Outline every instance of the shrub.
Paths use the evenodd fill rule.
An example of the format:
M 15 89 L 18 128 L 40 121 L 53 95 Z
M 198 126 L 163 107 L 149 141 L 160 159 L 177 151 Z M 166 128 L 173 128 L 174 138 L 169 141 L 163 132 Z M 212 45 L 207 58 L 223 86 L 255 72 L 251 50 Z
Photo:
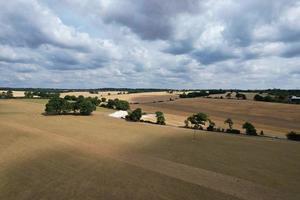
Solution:
M 128 114 L 126 117 L 127 120 L 137 122 L 138 120 L 139 122 L 142 116 L 142 112 L 141 108 L 138 108 Z
M 237 129 L 226 129 L 226 133 L 239 134 L 241 133 L 241 131 Z
M 292 131 L 287 134 L 286 135 L 287 139 L 291 140 L 300 141 L 300 134 L 293 131 Z
M 161 125 L 165 125 L 166 123 L 165 122 L 165 118 L 163 112 L 157 111 L 156 114 L 157 122 L 156 123 Z
M 243 129 L 246 129 L 246 134 L 248 135 L 257 136 L 257 133 L 255 128 L 251 123 L 247 122 L 246 121 L 243 125 Z

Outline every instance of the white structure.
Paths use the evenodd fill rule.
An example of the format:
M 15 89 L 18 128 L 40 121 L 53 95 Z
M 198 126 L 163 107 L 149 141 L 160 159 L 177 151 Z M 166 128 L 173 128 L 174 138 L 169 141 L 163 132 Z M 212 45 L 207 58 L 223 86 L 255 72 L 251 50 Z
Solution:
M 119 110 L 121 111 L 117 111 L 108 115 L 111 117 L 118 118 L 125 118 L 128 114 L 128 112 L 126 111 Z

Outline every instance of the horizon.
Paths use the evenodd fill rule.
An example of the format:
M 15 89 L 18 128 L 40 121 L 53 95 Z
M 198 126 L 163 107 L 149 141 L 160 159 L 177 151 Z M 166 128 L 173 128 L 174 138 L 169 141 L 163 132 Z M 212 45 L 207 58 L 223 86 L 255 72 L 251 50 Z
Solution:
M 239 90 L 265 90 L 275 88 L 286 90 L 300 90 L 300 2 L 296 0 L 269 0 L 265 1 L 253 0 L 239 1 L 235 0 L 221 1 L 214 1 L 186 0 L 188 1 L 170 0 L 163 1 L 155 0 L 129 0 L 125 1 L 113 0 L 84 0 L 80 1 L 60 0 L 16 0 L 8 2 L 0 2 L 1 9 L 0 18 L 0 87 L 21 88 L 94 89 L 105 88 L 176 89 L 181 90 L 195 88 L 191 90 L 212 88 L 228 90 L 235 88 Z

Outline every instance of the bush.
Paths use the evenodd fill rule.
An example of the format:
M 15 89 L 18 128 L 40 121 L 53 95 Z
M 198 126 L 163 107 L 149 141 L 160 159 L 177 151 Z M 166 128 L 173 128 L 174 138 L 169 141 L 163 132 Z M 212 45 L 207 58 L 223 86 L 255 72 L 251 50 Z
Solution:
M 292 131 L 287 134 L 286 135 L 287 139 L 291 140 L 300 141 L 300 134 L 293 131 Z
M 255 128 L 251 123 L 247 122 L 246 121 L 243 125 L 243 129 L 246 129 L 246 134 L 248 135 L 257 136 L 257 133 Z
M 239 134 L 241 133 L 241 131 L 237 129 L 226 129 L 226 133 Z
M 156 114 L 157 122 L 156 123 L 161 125 L 165 125 L 166 123 L 165 122 L 165 118 L 163 112 L 157 111 Z
M 138 108 L 134 110 L 135 111 L 129 112 L 130 113 L 126 116 L 126 120 L 133 121 L 135 122 L 140 121 L 140 120 L 142 116 L 142 112 L 141 108 Z

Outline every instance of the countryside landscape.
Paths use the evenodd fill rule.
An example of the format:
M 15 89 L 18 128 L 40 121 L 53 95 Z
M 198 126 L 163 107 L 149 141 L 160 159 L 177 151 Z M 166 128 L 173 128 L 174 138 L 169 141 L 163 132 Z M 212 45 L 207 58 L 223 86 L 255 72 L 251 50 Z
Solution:
M 0 4 L 0 200 L 110 200 L 154 199 L 221 200 L 300 200 L 300 107 L 299 44 L 300 38 L 299 23 L 300 3 L 294 0 L 284 1 L 201 1 L 195 0 L 179 1 L 175 0 L 159 1 L 111 0 L 58 1 L 14 0 Z

